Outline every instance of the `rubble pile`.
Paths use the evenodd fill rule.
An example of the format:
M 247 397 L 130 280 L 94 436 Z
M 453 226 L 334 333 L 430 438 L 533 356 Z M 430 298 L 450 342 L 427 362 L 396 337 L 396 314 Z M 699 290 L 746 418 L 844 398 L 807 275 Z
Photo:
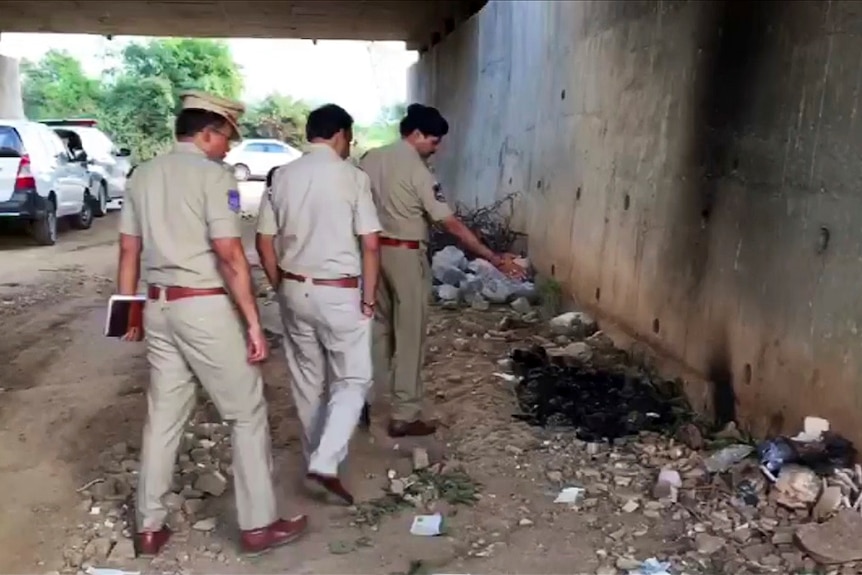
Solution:
M 479 258 L 469 261 L 463 251 L 453 246 L 448 246 L 433 254 L 431 268 L 434 281 L 434 294 L 439 301 L 456 306 L 462 302 L 478 309 L 487 309 L 489 303 L 502 304 L 521 298 L 528 300 L 536 300 L 536 288 L 532 281 L 518 281 L 510 279 L 486 260 Z M 528 268 L 529 263 L 524 260 L 521 264 Z
M 664 567 L 663 573 L 811 573 L 825 565 L 837 566 L 827 572 L 842 575 L 862 573 L 862 466 L 854 464 L 856 450 L 849 441 L 829 431 L 828 421 L 808 417 L 799 436 L 771 438 L 754 447 L 732 422 L 716 433 L 694 423 L 684 400 L 675 393 L 676 385 L 660 381 L 635 366 L 607 361 L 612 355 L 591 317 L 574 311 L 551 320 L 549 330 L 554 342 L 544 337 L 543 345 L 514 350 L 503 364 L 511 368 L 520 419 L 544 428 L 574 426 L 576 439 L 561 433 L 544 443 L 552 458 L 546 465 L 546 479 L 560 490 L 554 503 L 567 505 L 604 534 L 604 543 L 596 552 L 602 574 L 641 573 L 648 565 Z M 639 557 L 633 541 L 650 534 L 666 542 L 656 557 Z M 518 459 L 522 449 L 506 450 Z
M 135 559 L 132 537 L 134 529 L 134 494 L 136 490 L 139 470 L 138 453 L 125 443 L 119 443 L 100 454 L 98 477 L 79 489 L 82 510 L 87 512 L 89 521 L 80 525 L 80 534 L 68 543 L 64 553 L 65 569 L 72 572 L 92 566 L 121 565 Z M 216 519 L 211 512 L 209 499 L 222 495 L 226 490 L 232 473 L 231 460 L 230 427 L 225 424 L 205 421 L 209 409 L 200 409 L 183 434 L 170 492 L 162 500 L 168 510 L 167 525 L 174 533 L 193 531 L 211 533 L 217 526 Z M 228 559 L 216 543 L 201 549 L 201 555 L 225 563 Z

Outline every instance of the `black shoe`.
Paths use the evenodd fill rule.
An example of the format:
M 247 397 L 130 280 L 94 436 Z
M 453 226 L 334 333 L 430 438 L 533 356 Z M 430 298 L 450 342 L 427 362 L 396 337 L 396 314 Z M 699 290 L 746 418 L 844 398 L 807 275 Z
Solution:
M 370 404 L 366 402 L 363 407 L 360 417 L 359 424 L 360 428 L 366 430 L 370 429 L 371 424 L 370 413 Z

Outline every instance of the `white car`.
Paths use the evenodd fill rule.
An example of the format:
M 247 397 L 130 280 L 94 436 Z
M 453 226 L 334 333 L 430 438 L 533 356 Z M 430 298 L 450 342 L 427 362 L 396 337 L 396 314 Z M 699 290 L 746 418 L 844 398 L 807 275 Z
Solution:
M 103 132 L 98 128 L 96 120 L 86 119 L 76 120 L 44 120 L 40 122 L 50 127 L 59 135 L 73 155 L 80 155 L 81 150 L 86 154 L 88 170 L 92 173 L 94 182 L 91 186 L 96 202 L 94 211 L 97 218 L 107 214 L 107 206 L 109 202 L 123 198 L 127 179 L 132 167 L 130 161 L 131 151 L 127 148 L 120 148 Z
M 54 245 L 57 240 L 57 218 L 69 218 L 73 226 L 79 229 L 86 229 L 92 226 L 94 201 L 90 189 L 90 174 L 87 169 L 85 157 L 73 157 L 60 138 L 54 131 L 41 123 L 25 120 L 0 120 L 0 220 L 20 221 L 27 224 L 35 240 L 42 245 Z
M 285 143 L 275 139 L 245 139 L 232 148 L 223 161 L 233 167 L 238 181 L 245 181 L 253 178 L 258 179 L 263 179 L 272 168 L 289 163 L 303 155 L 301 151 Z

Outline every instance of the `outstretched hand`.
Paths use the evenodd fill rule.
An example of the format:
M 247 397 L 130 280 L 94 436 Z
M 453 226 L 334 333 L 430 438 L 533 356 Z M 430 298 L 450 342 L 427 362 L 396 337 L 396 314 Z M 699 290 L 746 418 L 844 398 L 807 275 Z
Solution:
M 519 257 L 510 253 L 501 254 L 501 261 L 497 268 L 508 277 L 515 280 L 522 281 L 526 278 L 527 270 L 514 261 Z

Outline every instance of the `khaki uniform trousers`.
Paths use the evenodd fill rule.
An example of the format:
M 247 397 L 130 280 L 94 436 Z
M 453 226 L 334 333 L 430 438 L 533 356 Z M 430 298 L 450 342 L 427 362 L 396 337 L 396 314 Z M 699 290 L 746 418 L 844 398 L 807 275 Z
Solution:
M 291 380 L 292 393 L 303 431 L 302 444 L 309 472 L 334 477 L 347 456 L 350 439 L 357 426 L 361 411 L 372 382 L 371 343 L 371 319 L 361 314 L 361 292 L 355 288 L 316 285 L 309 279 L 303 282 L 284 279 L 278 291 L 285 336 L 285 354 Z
M 185 425 L 195 404 L 195 377 L 206 390 L 223 418 L 232 428 L 234 486 L 239 527 L 242 531 L 268 526 L 276 520 L 277 511 L 272 475 L 271 447 L 262 377 L 258 368 L 247 363 L 245 334 L 240 320 L 229 298 L 224 295 L 197 296 L 166 302 L 163 289 L 161 299 L 148 301 L 145 310 L 145 328 L 151 379 L 148 394 L 148 412 L 143 434 L 142 458 L 137 497 L 137 526 L 139 531 L 152 531 L 161 529 L 168 513 L 161 499 L 170 489 L 177 452 Z
M 377 386 L 383 386 L 392 393 L 392 420 L 409 422 L 421 419 L 424 389 L 421 374 L 425 353 L 425 344 L 431 283 L 431 275 L 425 249 L 409 249 L 405 247 L 381 246 L 381 270 L 373 335 L 374 381 Z

